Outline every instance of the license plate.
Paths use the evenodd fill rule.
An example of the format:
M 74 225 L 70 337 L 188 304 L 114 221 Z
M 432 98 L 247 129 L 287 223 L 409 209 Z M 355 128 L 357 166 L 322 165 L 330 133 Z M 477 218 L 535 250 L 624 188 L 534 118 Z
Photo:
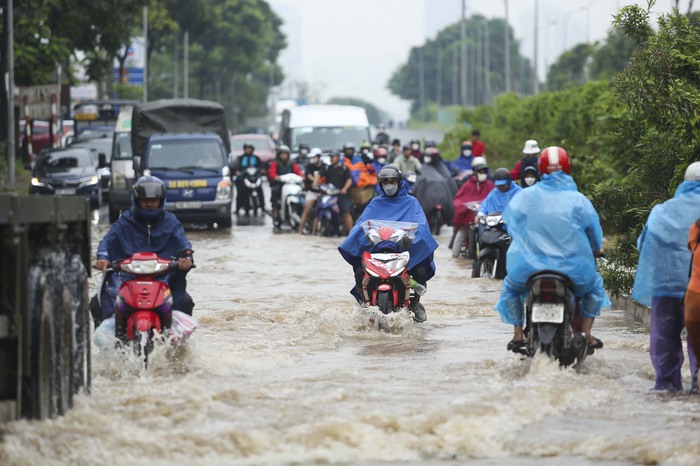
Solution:
M 539 323 L 543 322 L 550 323 L 562 323 L 564 315 L 564 304 L 533 303 L 532 308 L 532 312 L 531 319 L 533 323 Z
M 76 189 L 72 188 L 66 188 L 62 189 L 56 189 L 55 191 L 57 195 L 75 195 L 76 193 Z
M 199 201 L 177 201 L 179 202 L 175 202 L 175 208 L 178 209 L 198 209 L 202 207 L 202 203 Z

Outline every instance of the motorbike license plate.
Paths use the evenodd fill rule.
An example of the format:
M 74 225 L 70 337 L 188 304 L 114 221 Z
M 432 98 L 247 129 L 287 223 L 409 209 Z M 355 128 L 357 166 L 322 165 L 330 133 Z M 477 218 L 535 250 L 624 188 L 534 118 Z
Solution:
M 177 201 L 179 202 L 175 202 L 175 208 L 178 209 L 198 209 L 202 207 L 202 203 L 199 201 Z
M 564 316 L 564 307 L 562 304 L 534 303 L 532 306 L 531 322 L 536 323 L 544 322 L 549 323 L 562 323 Z
M 56 189 L 55 191 L 57 195 L 75 195 L 76 193 L 76 189 L 72 188 L 67 188 L 63 189 Z

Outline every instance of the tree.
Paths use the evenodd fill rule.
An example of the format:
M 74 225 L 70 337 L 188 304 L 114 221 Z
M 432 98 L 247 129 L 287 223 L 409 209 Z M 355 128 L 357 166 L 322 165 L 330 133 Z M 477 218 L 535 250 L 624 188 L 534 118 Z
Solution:
M 579 44 L 571 49 L 562 53 L 549 69 L 547 77 L 547 90 L 554 91 L 567 89 L 587 82 L 587 65 L 595 47 L 589 44 Z

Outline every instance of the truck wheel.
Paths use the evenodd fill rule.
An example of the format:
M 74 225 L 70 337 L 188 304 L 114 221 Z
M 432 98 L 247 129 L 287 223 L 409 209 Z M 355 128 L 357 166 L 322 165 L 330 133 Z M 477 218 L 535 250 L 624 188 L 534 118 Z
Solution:
M 67 283 L 72 298 L 74 326 L 74 344 L 75 349 L 73 357 L 73 393 L 77 393 L 82 387 L 87 394 L 90 387 L 90 375 L 89 371 L 90 357 L 90 334 L 89 301 L 88 279 L 86 270 L 79 256 L 75 255 L 71 257 L 67 271 Z
M 231 213 L 232 212 L 228 211 L 228 216 L 222 218 L 217 221 L 219 229 L 224 228 L 231 228 L 232 226 L 232 222 Z
M 56 364 L 53 313 L 54 303 L 42 269 L 37 266 L 32 266 L 28 274 L 28 300 L 29 348 L 30 358 L 29 365 L 30 373 L 25 375 L 22 385 L 23 394 L 21 410 L 23 417 L 40 420 L 56 417 L 57 411 L 55 395 L 55 369 Z

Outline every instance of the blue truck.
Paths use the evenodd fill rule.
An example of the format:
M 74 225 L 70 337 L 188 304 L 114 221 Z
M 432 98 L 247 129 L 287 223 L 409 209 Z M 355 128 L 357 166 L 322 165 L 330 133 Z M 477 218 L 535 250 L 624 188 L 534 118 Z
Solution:
M 211 227 L 228 228 L 232 226 L 232 203 L 233 195 L 230 162 L 231 144 L 224 108 L 216 102 L 193 99 L 164 99 L 135 106 L 132 113 L 131 142 L 135 175 L 153 175 L 163 180 L 167 188 L 166 209 L 172 211 L 182 223 L 204 223 Z

